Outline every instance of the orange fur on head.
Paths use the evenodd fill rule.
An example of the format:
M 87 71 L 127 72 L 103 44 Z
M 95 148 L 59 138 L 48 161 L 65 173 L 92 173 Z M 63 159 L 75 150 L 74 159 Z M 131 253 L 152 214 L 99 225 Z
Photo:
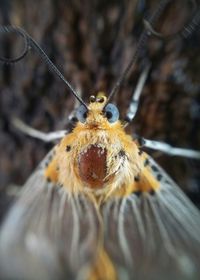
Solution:
M 59 184 L 68 190 L 69 193 L 87 192 L 99 196 L 106 198 L 113 194 L 120 195 L 128 194 L 135 191 L 149 191 L 149 182 L 153 189 L 158 189 L 158 183 L 152 176 L 148 169 L 144 167 L 145 156 L 139 155 L 139 148 L 129 135 L 128 136 L 119 120 L 110 124 L 103 112 L 107 99 L 100 93 L 89 105 L 89 109 L 85 123 L 78 122 L 76 126 L 72 132 L 64 137 L 56 149 L 56 154 L 54 158 L 54 163 L 47 169 L 46 174 L 54 179 L 57 178 Z M 135 182 L 136 176 L 142 180 Z M 56 171 L 52 169 L 57 167 Z M 50 175 L 55 173 L 57 175 Z

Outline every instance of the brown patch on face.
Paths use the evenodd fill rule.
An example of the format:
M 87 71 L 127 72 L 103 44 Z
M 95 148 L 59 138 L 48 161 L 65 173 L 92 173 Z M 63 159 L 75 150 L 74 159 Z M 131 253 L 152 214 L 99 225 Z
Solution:
M 91 188 L 100 188 L 103 186 L 106 175 L 107 170 L 106 168 L 106 164 L 107 150 L 97 145 L 91 145 L 79 155 L 78 163 L 79 167 L 79 174 L 82 180 L 88 184 Z

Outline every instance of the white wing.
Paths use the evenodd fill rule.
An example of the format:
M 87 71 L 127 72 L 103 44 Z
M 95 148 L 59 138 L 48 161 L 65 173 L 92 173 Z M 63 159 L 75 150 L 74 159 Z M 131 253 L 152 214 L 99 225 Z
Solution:
M 105 204 L 102 210 L 105 224 L 105 247 L 115 265 L 119 275 L 119 279 L 144 280 L 146 279 L 151 280 L 190 280 L 199 279 L 200 271 L 200 212 L 193 206 L 191 202 L 178 187 L 169 177 L 162 168 L 157 165 L 152 158 L 148 158 L 152 167 L 152 173 L 156 176 L 162 176 L 161 183 L 161 189 L 153 194 L 148 193 L 144 193 L 139 196 L 135 194 L 119 199 L 115 199 Z
M 25 185 L 22 195 L 15 204 L 6 218 L 0 232 L 0 279 L 27 280 L 36 280 L 40 279 L 44 280 L 59 279 L 87 279 L 90 268 L 95 260 L 99 237 L 99 223 L 96 211 L 92 203 L 86 197 L 82 195 L 70 197 L 66 191 L 48 182 L 45 178 L 43 174 L 44 167 L 46 162 L 52 156 L 52 152 L 46 158 Z

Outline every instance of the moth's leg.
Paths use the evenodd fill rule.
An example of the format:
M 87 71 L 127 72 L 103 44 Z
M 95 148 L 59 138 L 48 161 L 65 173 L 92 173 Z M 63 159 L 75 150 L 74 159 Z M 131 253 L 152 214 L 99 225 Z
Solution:
M 139 101 L 145 83 L 150 69 L 150 63 L 148 63 L 142 72 L 140 76 L 137 84 L 132 96 L 131 102 L 126 115 L 125 120 L 127 123 L 126 125 L 131 122 L 134 118 L 136 114 L 138 109 Z
M 41 140 L 45 142 L 49 142 L 57 140 L 62 138 L 66 135 L 67 131 L 68 130 L 64 130 L 53 132 L 45 133 L 35 129 L 27 125 L 19 119 L 15 118 L 14 120 L 13 118 L 12 124 L 18 129 L 24 133 L 34 138 L 40 139 Z
M 187 149 L 176 147 L 174 147 L 166 143 L 152 140 L 147 140 L 149 139 L 142 138 L 142 146 L 148 148 L 155 150 L 158 150 L 164 153 L 174 156 L 178 156 L 191 158 L 196 159 L 200 159 L 200 152 L 191 149 Z

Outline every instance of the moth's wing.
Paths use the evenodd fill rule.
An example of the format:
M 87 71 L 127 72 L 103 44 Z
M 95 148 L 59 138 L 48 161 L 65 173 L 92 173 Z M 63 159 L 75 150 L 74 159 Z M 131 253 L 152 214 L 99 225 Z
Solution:
M 95 260 L 98 245 L 99 225 L 98 216 L 94 205 L 84 195 L 74 196 L 70 197 L 66 191 L 50 183 L 48 183 L 44 176 L 44 167 L 46 163 L 52 156 L 51 152 L 40 166 L 26 183 L 21 196 L 11 209 L 2 226 L 0 233 L 0 279 L 24 280 L 79 279 L 86 279 L 91 266 Z
M 119 279 L 152 280 L 189 280 L 200 279 L 200 213 L 191 202 L 165 172 L 162 168 L 157 165 L 152 158 L 149 158 L 153 173 L 156 178 L 158 174 L 162 175 L 160 190 L 154 194 L 144 193 L 140 196 L 133 194 L 127 197 L 120 199 L 115 199 L 105 204 L 102 210 L 103 214 L 105 229 L 105 246 L 119 274 Z

